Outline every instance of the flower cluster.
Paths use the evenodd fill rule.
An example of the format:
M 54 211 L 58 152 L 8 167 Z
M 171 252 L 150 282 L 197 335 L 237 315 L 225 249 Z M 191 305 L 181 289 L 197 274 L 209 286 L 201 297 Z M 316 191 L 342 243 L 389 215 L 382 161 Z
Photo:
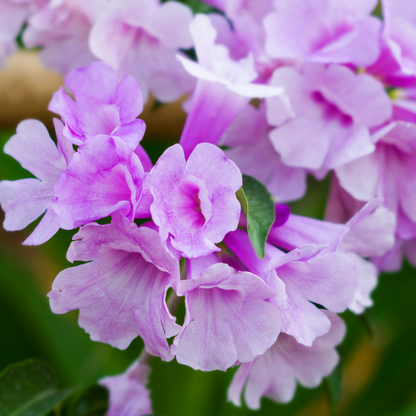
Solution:
M 46 213 L 24 244 L 42 244 L 60 229 L 78 229 L 67 255 L 68 260 L 85 262 L 59 273 L 48 296 L 54 313 L 79 309 L 79 324 L 93 339 L 124 350 L 137 335 L 143 339 L 147 353 L 205 371 L 224 370 L 239 365 L 229 391 L 229 400 L 239 406 L 243 394 L 248 407 L 257 409 L 263 396 L 285 403 L 293 397 L 297 382 L 311 388 L 334 370 L 339 358 L 336 349 L 346 330 L 338 314 L 348 309 L 359 314 L 372 305 L 371 294 L 381 270 L 395 270 L 401 267 L 403 251 L 416 266 L 416 49 L 411 40 L 416 31 L 416 4 L 408 0 L 383 0 L 384 22 L 372 15 L 377 0 L 205 0 L 222 13 L 193 15 L 184 4 L 151 0 L 95 0 L 84 4 L 75 0 L 47 1 L 0 0 L 0 5 L 14 11 L 16 27 L 30 15 L 23 38 L 28 46 L 41 46 L 44 62 L 68 75 L 63 88 L 54 94 L 49 109 L 61 117 L 55 120 L 56 146 L 40 121 L 24 120 L 4 149 L 36 178 L 0 182 L 0 202 L 6 214 L 4 228 L 18 231 Z M 160 102 L 172 101 L 189 92 L 185 106 L 189 113 L 179 143 L 165 150 L 154 167 L 140 143 L 146 124 L 138 118 L 150 91 Z M 265 185 L 275 201 L 275 221 L 268 233 L 264 259 L 258 256 L 250 241 L 248 219 L 236 194 L 244 184 L 242 174 L 250 175 Z M 151 409 L 148 391 L 144 387 L 149 369 L 138 360 L 125 374 L 100 381 L 110 389 L 111 415 L 147 414 Z M 325 222 L 292 214 L 285 204 L 305 195 L 307 173 L 321 179 L 330 173 L 332 181 Z M 186 314 L 183 325 L 178 324 L 166 294 L 185 299 Z M 194 46 L 197 62 L 178 51 Z M 0 52 L 11 50 L 9 40 Z

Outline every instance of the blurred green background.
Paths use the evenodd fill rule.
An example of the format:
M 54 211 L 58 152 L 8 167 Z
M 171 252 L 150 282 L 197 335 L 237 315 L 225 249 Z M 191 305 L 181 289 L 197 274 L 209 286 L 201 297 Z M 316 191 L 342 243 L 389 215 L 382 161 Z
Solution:
M 90 341 L 88 336 L 77 324 L 77 312 L 60 315 L 52 314 L 46 297 L 54 278 L 62 269 L 70 266 L 65 257 L 73 232 L 62 231 L 41 247 L 27 247 L 20 244 L 36 225 L 33 224 L 24 231 L 11 233 L 0 230 L 0 369 L 28 358 L 40 358 L 51 364 L 64 388 L 83 383 L 93 382 L 104 376 L 123 372 L 140 353 L 142 342 L 137 338 L 126 351 L 119 351 L 109 346 Z M 416 272 L 406 263 L 400 273 L 383 275 L 373 296 L 375 304 L 368 315 L 374 334 L 370 337 L 361 319 L 349 312 L 343 313 L 348 329 L 346 339 L 340 348 L 343 374 L 343 389 L 338 415 L 365 416 L 416 416 Z M 227 388 L 235 371 L 204 373 L 179 365 L 176 361 L 165 363 L 156 358 L 151 361 L 152 371 L 149 384 L 155 413 L 165 416 L 194 415 L 200 416 L 269 415 L 325 416 L 329 414 L 325 390 L 322 386 L 312 390 L 300 388 L 291 404 L 281 405 L 264 398 L 261 410 L 253 412 L 244 407 L 238 409 L 226 401 Z M 292 204 L 293 212 L 322 219 L 328 188 L 328 179 L 318 183 L 310 178 L 308 193 L 302 200 Z M 13 180 L 30 176 L 15 160 L 0 152 L 0 179 Z M 175 139 L 146 135 L 144 146 L 154 159 Z M 0 132 L 1 149 L 14 132 L 12 128 L 2 128 Z

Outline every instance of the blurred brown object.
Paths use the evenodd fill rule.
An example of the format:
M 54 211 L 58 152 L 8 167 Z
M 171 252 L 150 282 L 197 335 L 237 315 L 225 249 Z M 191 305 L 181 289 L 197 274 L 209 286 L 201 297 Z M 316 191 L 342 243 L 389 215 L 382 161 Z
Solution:
M 24 119 L 33 118 L 42 121 L 48 128 L 52 127 L 52 120 L 53 114 L 46 110 L 54 92 L 63 84 L 62 76 L 44 67 L 40 61 L 37 51 L 21 51 L 9 59 L 5 68 L 0 70 L 0 127 L 15 128 L 18 123 Z M 181 107 L 182 100 L 161 106 L 153 110 L 155 101 L 152 97 L 146 105 L 144 110 L 140 117 L 145 121 L 147 126 L 146 137 L 170 140 L 179 138 L 186 118 L 186 114 Z
M 153 110 L 156 101 L 151 96 L 145 107 L 143 113 L 138 117 L 145 121 L 147 127 L 144 139 L 149 138 L 154 138 L 160 141 L 178 141 L 185 123 L 187 115 L 182 109 L 181 104 L 187 97 L 183 97 L 181 100 L 171 103 L 162 105 Z
M 0 126 L 14 128 L 20 121 L 30 118 L 38 119 L 50 127 L 52 126 L 52 120 L 51 113 L 46 110 L 52 97 L 53 92 L 57 90 L 63 81 L 61 76 L 54 72 L 44 68 L 39 61 L 37 52 L 29 51 L 22 51 L 9 58 L 5 69 L 0 69 Z

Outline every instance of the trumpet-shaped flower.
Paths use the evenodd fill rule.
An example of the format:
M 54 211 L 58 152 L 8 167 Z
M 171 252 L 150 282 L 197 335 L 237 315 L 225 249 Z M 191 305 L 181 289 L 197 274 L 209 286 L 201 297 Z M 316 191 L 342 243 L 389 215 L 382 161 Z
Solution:
M 392 107 L 388 96 L 384 90 L 382 84 L 367 74 L 356 74 L 346 67 L 338 65 L 325 66 L 321 64 L 309 64 L 304 66 L 301 72 L 289 67 L 285 67 L 275 70 L 271 83 L 283 86 L 291 104 L 290 112 L 278 97 L 266 99 L 268 123 L 278 127 L 270 132 L 270 138 L 276 151 L 280 154 L 283 162 L 290 166 L 307 168 L 320 178 L 324 176 L 328 170 L 338 167 L 373 152 L 375 148 L 369 130 L 387 121 L 392 113 Z
M 64 133 L 65 137 L 77 145 L 82 145 L 86 139 L 99 135 L 113 135 L 121 138 L 129 145 L 132 150 L 136 149 L 144 134 L 146 124 L 136 117 L 143 111 L 143 103 L 140 89 L 134 79 L 126 74 L 118 84 L 116 74 L 111 67 L 103 63 L 96 62 L 86 67 L 77 69 L 69 74 L 65 81 L 66 86 L 73 92 L 76 101 L 67 95 L 62 87 L 55 93 L 49 106 L 49 110 L 59 114 L 65 124 Z
M 279 309 L 267 300 L 275 295 L 260 278 L 252 273 L 239 271 L 219 261 L 215 254 L 211 254 L 208 258 L 188 260 L 189 270 L 188 279 L 179 283 L 177 293 L 185 298 L 187 310 L 182 331 L 174 340 L 174 350 L 178 362 L 205 371 L 210 371 L 219 369 L 224 371 L 238 362 L 250 362 L 257 356 L 265 352 L 275 341 L 280 331 L 281 321 Z
M 231 58 L 227 46 L 216 43 L 217 32 L 208 16 L 198 14 L 192 23 L 190 28 L 198 58 L 198 63 L 182 57 L 178 56 L 187 71 L 192 75 L 198 78 L 197 86 L 192 99 L 191 108 L 180 141 L 187 158 L 198 143 L 205 142 L 216 144 L 220 138 L 238 114 L 252 97 L 268 97 L 278 95 L 283 92 L 282 88 L 251 83 L 259 76 L 254 68 L 254 60 L 251 54 L 244 58 L 237 61 Z
M 224 241 L 227 246 L 243 264 L 247 267 L 249 271 L 261 277 L 274 292 L 276 297 L 270 301 L 275 301 L 282 314 L 282 331 L 294 337 L 297 342 L 310 347 L 316 338 L 327 333 L 330 328 L 330 321 L 321 309 L 317 308 L 313 303 L 324 306 L 327 310 L 338 313 L 343 311 L 352 303 L 358 284 L 358 277 L 353 263 L 349 257 L 342 253 L 327 253 L 323 252 L 325 245 L 307 245 L 286 254 L 269 244 L 266 244 L 266 256 L 264 260 L 259 259 L 251 246 L 247 233 L 242 230 L 236 230 L 225 237 Z
M 384 198 L 384 205 L 397 215 L 397 223 L 396 234 L 400 241 L 410 241 L 416 237 L 416 200 L 415 196 L 416 184 L 415 167 L 416 147 L 416 124 L 398 121 L 394 121 L 377 132 L 373 137 L 376 144 L 376 149 L 374 153 L 359 159 L 337 169 L 336 173 L 342 187 L 357 200 L 366 201 L 379 195 Z M 401 253 L 398 246 L 394 251 L 398 255 L 391 259 L 383 266 L 384 261 L 380 261 L 380 267 L 392 270 L 399 268 L 401 263 Z M 387 258 L 394 253 L 386 253 Z
M 28 48 L 43 47 L 40 56 L 43 63 L 48 67 L 65 75 L 76 69 L 90 64 L 96 59 L 89 49 L 88 38 L 93 23 L 99 16 L 102 8 L 107 4 L 105 0 L 61 0 L 57 1 L 43 1 L 44 5 L 33 14 L 28 21 L 28 26 L 23 35 L 23 41 Z
M 375 266 L 363 258 L 383 255 L 393 247 L 395 242 L 394 236 L 396 225 L 396 218 L 393 212 L 382 206 L 383 199 L 379 198 L 371 201 L 349 220 L 345 225 L 332 223 L 295 215 L 291 215 L 286 223 L 280 227 L 272 228 L 268 238 L 269 242 L 286 250 L 291 250 L 302 247 L 308 244 L 327 244 L 324 252 L 333 252 L 337 251 L 348 255 L 354 263 L 359 276 L 359 284 L 353 300 L 349 308 L 356 313 L 362 313 L 366 307 L 373 305 L 370 295 L 377 283 L 378 272 Z
M 157 232 L 147 227 L 138 227 L 120 215 L 115 215 L 111 224 L 105 225 L 91 224 L 83 227 L 74 237 L 75 241 L 70 246 L 67 257 L 71 261 L 85 261 L 89 263 L 66 269 L 57 276 L 48 295 L 52 311 L 59 314 L 79 308 L 79 325 L 89 333 L 92 340 L 104 342 L 121 349 L 127 348 L 131 341 L 140 334 L 149 353 L 160 356 L 167 361 L 173 359 L 166 339 L 177 334 L 179 330 L 167 307 L 165 300 L 167 289 L 179 280 L 179 263 L 161 243 Z
M 133 76 L 141 88 L 146 103 L 150 91 L 160 102 L 170 102 L 178 99 L 184 94 L 192 91 L 194 84 L 193 79 L 185 72 L 175 56 L 179 49 L 188 49 L 192 47 L 192 41 L 189 31 L 189 26 L 192 20 L 192 12 L 188 7 L 178 2 L 168 2 L 161 5 L 159 1 L 151 0 L 117 0 L 106 3 L 101 18 L 95 23 L 90 36 L 90 47 L 95 56 L 113 67 L 119 77 L 125 74 Z
M 285 403 L 290 401 L 294 396 L 297 381 L 302 385 L 310 388 L 318 386 L 324 377 L 328 376 L 333 370 L 339 361 L 339 357 L 335 347 L 343 340 L 345 333 L 345 324 L 337 315 L 328 311 L 323 311 L 331 322 L 330 330 L 324 335 L 317 338 L 310 347 L 298 343 L 292 336 L 281 333 L 276 342 L 266 353 L 258 357 L 250 363 L 242 364 L 236 373 L 228 392 L 228 399 L 238 406 L 241 406 L 241 396 L 244 388 L 244 396 L 247 406 L 252 409 L 259 409 L 261 397 L 268 397 L 278 402 Z
M 237 199 L 235 193 L 242 185 L 242 177 L 241 173 L 234 163 L 226 158 L 223 151 L 217 147 L 208 143 L 198 144 L 186 162 L 181 145 L 175 145 L 167 149 L 147 177 L 144 185 L 153 196 L 154 200 L 150 208 L 154 222 L 158 225 L 162 241 L 169 240 L 175 249 L 180 251 L 186 258 L 194 258 L 207 255 L 220 250 L 215 244 L 221 242 L 225 234 L 237 228 L 241 210 L 240 204 Z
M 281 0 L 273 2 L 276 10 L 265 18 L 264 23 L 267 35 L 266 46 L 267 53 L 274 58 L 302 60 L 306 62 L 337 63 L 350 63 L 360 66 L 366 66 L 371 64 L 377 59 L 380 52 L 379 40 L 381 25 L 381 20 L 369 15 L 377 5 L 377 0 L 310 0 L 306 2 L 302 0 Z

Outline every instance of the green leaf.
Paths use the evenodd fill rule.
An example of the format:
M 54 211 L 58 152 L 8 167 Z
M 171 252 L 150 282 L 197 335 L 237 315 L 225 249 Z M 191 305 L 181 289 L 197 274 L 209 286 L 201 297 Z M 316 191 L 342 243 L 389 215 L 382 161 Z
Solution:
M 175 0 L 186 5 L 192 10 L 194 14 L 201 13 L 205 13 L 205 14 L 217 11 L 215 8 L 199 0 Z M 168 1 L 169 0 L 162 0 L 162 3 L 164 3 Z
M 51 368 L 45 363 L 39 360 L 28 360 L 21 363 L 11 365 L 4 370 L 0 375 L 0 416 L 43 416 L 48 413 L 65 399 L 72 393 L 73 389 L 61 391 L 57 389 L 55 376 Z
M 329 377 L 324 379 L 324 382 L 327 393 L 330 411 L 330 415 L 336 415 L 338 407 L 342 392 L 342 370 L 340 362 Z
M 60 411 L 60 416 L 103 416 L 106 414 L 108 407 L 108 390 L 100 385 L 94 384 L 80 390 L 68 399 Z
M 266 187 L 261 183 L 251 176 L 243 175 L 243 187 L 238 190 L 236 195 L 247 218 L 247 228 L 251 243 L 257 255 L 262 259 L 265 255 L 265 245 L 268 234 L 275 220 L 275 206 L 271 196 Z

